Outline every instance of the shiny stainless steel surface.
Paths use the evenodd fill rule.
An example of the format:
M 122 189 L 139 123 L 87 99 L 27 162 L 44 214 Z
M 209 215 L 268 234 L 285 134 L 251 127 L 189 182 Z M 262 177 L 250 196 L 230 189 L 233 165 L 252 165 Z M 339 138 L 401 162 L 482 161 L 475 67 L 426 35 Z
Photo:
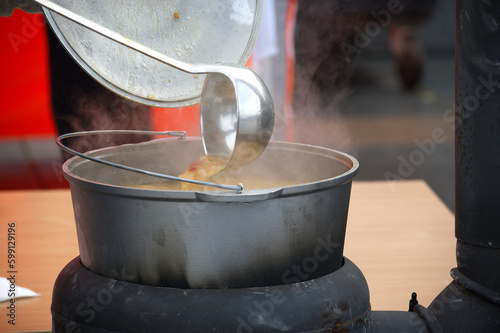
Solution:
M 237 171 L 246 177 L 263 177 L 283 181 L 297 180 L 298 185 L 256 190 L 245 190 L 240 194 L 224 191 L 171 191 L 133 188 L 124 186 L 159 181 L 159 179 L 106 166 L 77 157 L 66 162 L 63 169 L 71 187 L 80 252 L 82 263 L 93 272 L 109 277 L 118 272 L 126 272 L 127 281 L 161 286 L 202 288 L 246 287 L 287 283 L 321 276 L 341 267 L 351 182 L 358 169 L 358 162 L 348 155 L 325 148 L 287 143 L 271 142 L 262 155 L 253 163 Z M 203 153 L 202 140 L 186 139 L 166 139 L 151 142 L 103 149 L 93 152 L 92 156 L 157 172 L 179 174 Z M 294 265 L 301 266 L 310 259 L 318 267 L 302 277 L 293 272 Z M 230 173 L 226 172 L 221 175 L 222 179 Z M 319 249 L 321 256 L 315 259 Z
M 230 158 L 226 170 L 233 170 L 250 163 L 260 155 L 269 143 L 273 132 L 275 115 L 273 101 L 270 93 L 264 83 L 255 73 L 245 68 L 225 68 L 223 73 L 213 73 L 208 75 L 204 85 L 200 108 L 201 114 L 201 129 L 206 155 L 221 156 Z
M 126 0 L 117 3 L 109 1 L 99 1 L 39 0 L 38 4 L 56 10 L 59 5 L 78 16 L 85 18 L 111 31 L 135 41 L 173 60 L 191 64 L 218 64 L 230 66 L 243 66 L 250 56 L 260 23 L 262 0 L 215 1 L 179 0 L 162 1 L 156 0 L 142 0 L 138 1 Z M 164 107 L 180 107 L 198 103 L 201 93 L 205 75 L 182 72 L 177 68 L 146 56 L 117 43 L 50 10 L 43 9 L 49 23 L 67 50 L 88 73 L 102 84 L 119 94 L 145 104 Z
M 271 137 L 274 125 L 274 108 L 271 94 L 261 79 L 248 68 L 206 64 L 191 64 L 177 60 L 121 35 L 48 0 L 36 0 L 39 4 L 112 40 L 159 61 L 191 74 L 210 74 L 206 76 L 201 98 L 201 110 L 202 132 L 205 150 L 208 155 L 228 157 L 227 169 L 236 169 L 251 162 L 260 155 L 267 145 Z

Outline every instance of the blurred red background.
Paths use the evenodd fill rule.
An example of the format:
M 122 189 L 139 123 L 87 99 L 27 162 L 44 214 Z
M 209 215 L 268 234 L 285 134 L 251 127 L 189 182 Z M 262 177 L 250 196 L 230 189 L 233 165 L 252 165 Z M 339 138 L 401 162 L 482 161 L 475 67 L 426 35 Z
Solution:
M 51 111 L 50 96 L 50 86 L 47 39 L 43 17 L 41 14 L 33 15 L 25 13 L 16 9 L 12 16 L 0 19 L 0 50 L 0 60 L 2 76 L 0 90 L 0 110 L 1 114 L 0 133 L 1 137 L 23 137 L 29 135 L 55 135 L 56 131 Z
M 0 63 L 2 67 L 0 85 L 0 135 L 2 139 L 25 138 L 29 136 L 56 136 L 56 129 L 52 113 L 50 95 L 49 53 L 48 49 L 46 29 L 48 29 L 42 14 L 29 14 L 16 9 L 11 17 L 0 18 Z M 186 130 L 189 136 L 200 136 L 199 117 L 199 104 L 191 107 L 181 109 L 170 109 L 152 108 L 152 114 L 153 125 L 156 130 Z

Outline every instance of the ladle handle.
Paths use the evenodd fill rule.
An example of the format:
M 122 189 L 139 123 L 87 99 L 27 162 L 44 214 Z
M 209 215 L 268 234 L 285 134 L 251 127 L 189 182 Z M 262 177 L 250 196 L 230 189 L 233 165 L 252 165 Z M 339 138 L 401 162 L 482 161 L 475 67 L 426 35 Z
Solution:
M 240 194 L 243 190 L 243 186 L 241 183 L 237 185 L 232 185 L 220 184 L 177 177 L 175 176 L 163 174 L 141 169 L 135 168 L 128 166 L 96 158 L 89 155 L 81 153 L 66 146 L 62 142 L 62 140 L 73 137 L 88 136 L 98 134 L 130 134 L 163 135 L 178 137 L 183 139 L 187 136 L 185 131 L 167 131 L 161 132 L 137 130 L 96 130 L 94 131 L 74 132 L 61 135 L 56 140 L 57 145 L 63 150 L 71 154 L 99 163 L 129 171 L 144 174 L 150 176 L 162 178 L 170 180 L 190 183 L 194 184 L 219 188 L 229 190 L 233 190 Z
M 105 27 L 100 25 L 65 8 L 49 0 L 33 0 L 38 4 L 65 17 L 70 20 L 75 22 L 101 35 L 152 58 L 176 68 L 182 71 L 194 74 L 201 74 L 220 71 L 219 66 L 200 64 L 193 65 L 170 57 L 133 40 Z

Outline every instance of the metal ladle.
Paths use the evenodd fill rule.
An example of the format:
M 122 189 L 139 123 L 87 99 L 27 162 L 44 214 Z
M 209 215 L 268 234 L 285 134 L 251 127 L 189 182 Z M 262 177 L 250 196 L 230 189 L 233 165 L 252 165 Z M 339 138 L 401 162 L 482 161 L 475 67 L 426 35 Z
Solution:
M 100 25 L 48 0 L 33 0 L 40 5 L 112 40 L 182 71 L 194 74 L 206 74 L 200 102 L 202 138 L 206 155 L 225 157 L 229 159 L 225 170 L 233 170 L 249 163 L 256 159 L 266 147 L 271 137 L 274 125 L 274 108 L 272 98 L 267 88 L 263 82 L 256 74 L 246 67 L 233 67 L 224 65 L 192 64 L 183 62 L 161 53 Z

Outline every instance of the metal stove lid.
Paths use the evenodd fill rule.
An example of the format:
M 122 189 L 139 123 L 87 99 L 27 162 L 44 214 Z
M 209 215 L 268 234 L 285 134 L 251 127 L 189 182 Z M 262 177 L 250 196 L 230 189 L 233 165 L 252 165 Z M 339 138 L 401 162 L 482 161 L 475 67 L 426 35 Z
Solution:
M 262 9 L 262 0 L 124 0 L 118 2 L 99 0 L 84 1 L 52 0 L 56 3 L 84 17 L 169 56 L 189 63 L 208 64 L 244 65 L 250 56 L 259 28 Z M 96 80 L 111 90 L 127 98 L 148 105 L 163 107 L 182 107 L 199 103 L 205 75 L 195 75 L 186 73 L 144 55 L 106 38 L 49 10 L 44 9 L 48 22 L 64 46 L 77 62 Z

